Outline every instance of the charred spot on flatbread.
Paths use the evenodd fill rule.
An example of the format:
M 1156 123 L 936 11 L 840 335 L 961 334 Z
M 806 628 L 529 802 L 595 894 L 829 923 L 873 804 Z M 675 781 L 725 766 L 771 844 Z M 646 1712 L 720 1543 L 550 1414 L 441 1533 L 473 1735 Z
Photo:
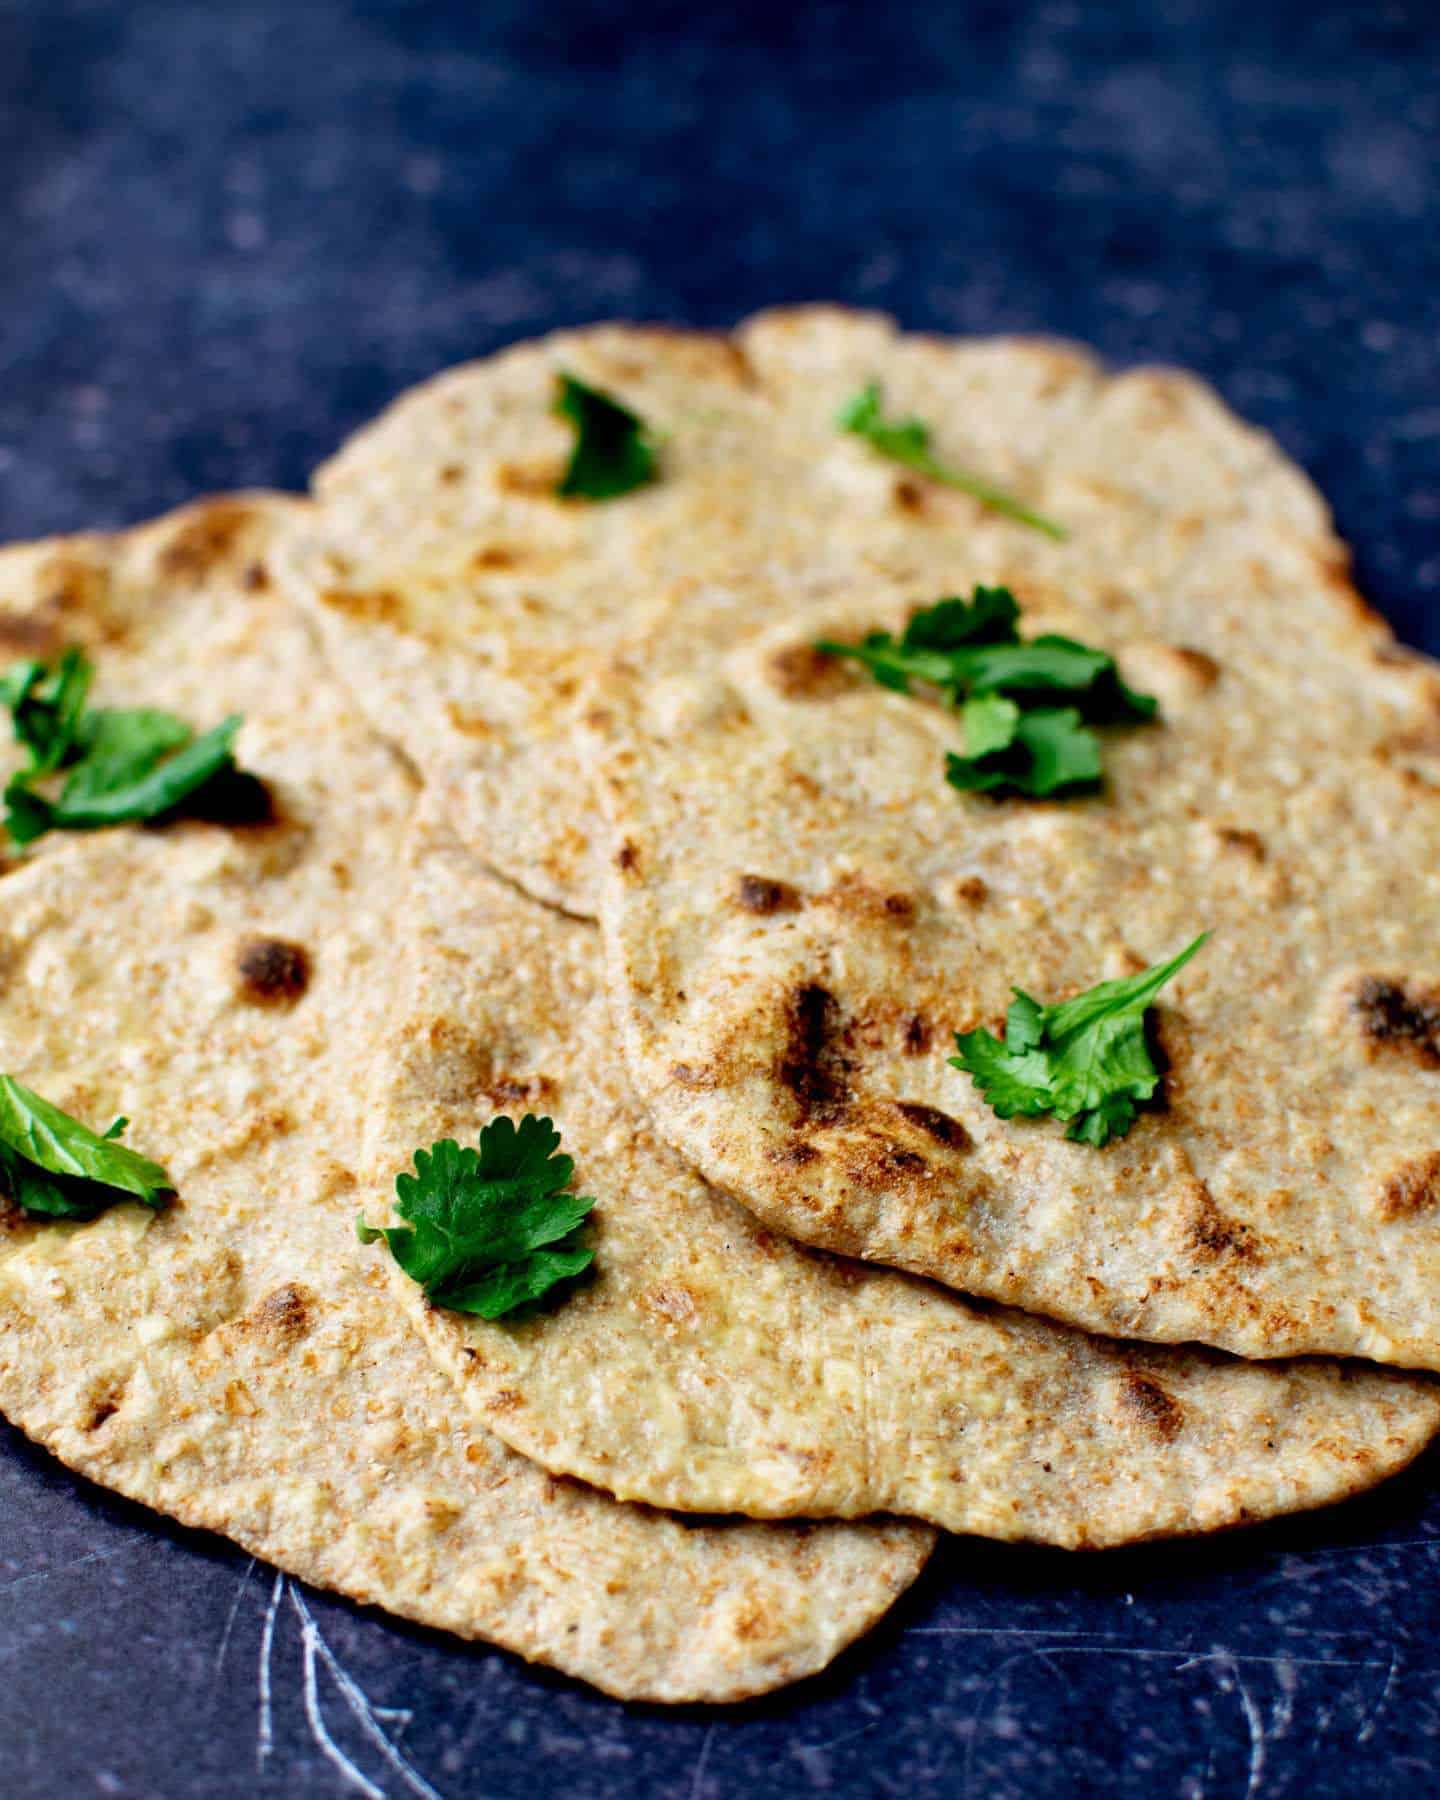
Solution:
M 849 685 L 850 679 L 841 659 L 818 649 L 810 643 L 795 643 L 775 650 L 769 658 L 765 669 L 771 686 L 786 699 L 808 699 L 820 698 L 836 693 Z
M 180 583 L 199 585 L 230 566 L 239 547 L 255 521 L 255 515 L 251 508 L 240 502 L 217 500 L 202 505 L 188 513 L 158 552 L 156 566 L 162 576 Z
M 1172 1442 L 1184 1425 L 1184 1408 L 1154 1377 L 1130 1370 L 1120 1380 L 1118 1392 L 1122 1412 L 1142 1425 L 1164 1443 Z
M 311 981 L 311 959 L 304 946 L 279 938 L 257 937 L 242 942 L 236 954 L 235 963 L 242 997 L 256 1004 L 281 1005 L 294 1004 L 304 993 Z
M 317 1303 L 316 1296 L 302 1284 L 290 1282 L 273 1289 L 237 1322 L 237 1329 L 281 1349 L 288 1349 L 307 1335 L 313 1328 Z
M 810 981 L 797 987 L 787 997 L 784 1013 L 784 1038 L 777 1066 L 778 1081 L 794 1097 L 801 1119 L 828 1122 L 842 1115 L 849 1098 L 848 1079 L 852 1067 L 843 1042 L 844 1020 L 838 1001 L 821 985 Z
M 795 890 L 783 881 L 752 874 L 740 874 L 735 885 L 735 901 L 743 911 L 760 916 L 795 910 L 801 902 Z
M 935 1107 L 913 1102 L 895 1101 L 894 1110 L 908 1123 L 939 1144 L 949 1149 L 960 1150 L 967 1148 L 971 1142 L 970 1134 L 961 1123 L 950 1115 Z
M 1384 1179 L 1379 1190 L 1377 1209 L 1381 1218 L 1387 1221 L 1411 1217 L 1440 1206 L 1440 1150 L 1401 1161 Z
M 1365 975 L 1354 984 L 1349 993 L 1350 1010 L 1370 1054 L 1397 1054 L 1407 1056 L 1423 1068 L 1440 1068 L 1440 988 L 1411 978 L 1382 975 Z

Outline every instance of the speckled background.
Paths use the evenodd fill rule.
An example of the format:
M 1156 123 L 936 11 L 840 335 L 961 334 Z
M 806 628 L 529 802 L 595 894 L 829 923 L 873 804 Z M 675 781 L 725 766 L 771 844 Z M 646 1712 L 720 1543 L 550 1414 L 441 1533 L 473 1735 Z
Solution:
M 617 313 L 720 324 L 771 300 L 830 297 L 888 307 L 917 327 L 1071 333 L 1119 360 L 1172 359 L 1199 369 L 1309 467 L 1332 498 L 1367 591 L 1410 639 L 1440 651 L 1440 21 L 1435 4 L 1155 0 L 1145 4 L 586 4 L 0 0 L 0 534 L 15 536 L 136 520 L 207 488 L 301 483 L 318 457 L 391 394 L 437 367 L 549 326 Z M 222 1544 L 171 1529 L 81 1484 L 10 1432 L 0 1438 L 0 1794 L 47 1795 L 681 1796 L 906 1795 L 1302 1796 L 1440 1792 L 1440 1459 L 1356 1506 L 1222 1542 L 1081 1560 L 953 1542 L 889 1624 L 821 1683 L 726 1715 L 624 1708 L 495 1653 L 469 1652 L 277 1580 Z

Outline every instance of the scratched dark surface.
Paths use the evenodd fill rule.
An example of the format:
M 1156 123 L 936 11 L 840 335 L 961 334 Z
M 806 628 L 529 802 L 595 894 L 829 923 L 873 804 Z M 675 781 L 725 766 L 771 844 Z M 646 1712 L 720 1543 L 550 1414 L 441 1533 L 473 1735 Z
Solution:
M 327 0 L 211 5 L 0 0 L 0 535 L 20 536 L 137 519 L 210 487 L 301 484 L 317 458 L 388 396 L 436 367 L 553 325 L 614 313 L 720 323 L 777 298 L 833 297 L 891 308 L 917 327 L 1071 333 L 1119 360 L 1172 359 L 1199 369 L 1309 467 L 1331 497 L 1366 588 L 1408 638 L 1440 652 L 1440 81 L 1433 5 L 1205 3 L 892 5 L 372 4 Z M 621 1707 L 497 1653 L 471 1652 L 285 1583 L 219 1542 L 178 1531 L 79 1482 L 10 1432 L 0 1436 L 0 1793 L 157 1795 L 767 1796 L 784 1794 L 1262 1796 L 1440 1791 L 1440 1467 L 1433 1459 L 1383 1493 L 1331 1514 L 1224 1541 L 1081 1560 L 954 1541 L 888 1625 L 820 1683 L 725 1715 Z

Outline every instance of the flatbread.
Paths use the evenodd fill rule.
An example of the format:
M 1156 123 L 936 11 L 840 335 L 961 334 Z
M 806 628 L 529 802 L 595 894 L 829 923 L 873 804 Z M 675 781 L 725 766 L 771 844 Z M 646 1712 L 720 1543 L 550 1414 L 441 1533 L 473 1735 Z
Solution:
M 621 1495 L 690 1510 L 851 1517 L 879 1510 L 916 1514 L 952 1530 L 1071 1546 L 1098 1546 L 1225 1526 L 1342 1497 L 1405 1464 L 1440 1422 L 1440 1390 L 1428 1380 L 1338 1364 L 1250 1365 L 1205 1352 L 1117 1345 L 1017 1313 L 972 1304 L 925 1282 L 806 1251 L 765 1231 L 742 1209 L 705 1185 L 655 1136 L 624 1074 L 605 998 L 596 928 L 559 917 L 492 878 L 444 819 L 444 801 L 431 794 L 420 805 L 397 959 L 399 1004 L 377 1070 L 385 1101 L 371 1113 L 372 1219 L 415 1148 L 449 1136 L 468 1143 L 495 1112 L 550 1114 L 575 1160 L 578 1190 L 593 1197 L 594 1275 L 536 1318 L 492 1324 L 432 1306 L 377 1246 L 438 1357 L 494 1432 L 538 1462 Z
M 1164 1342 L 1201 1341 L 1255 1358 L 1321 1351 L 1440 1369 L 1440 767 L 1440 671 L 1403 650 L 1305 550 L 1254 529 L 1251 557 L 1216 552 L 1155 590 L 1019 588 L 1028 630 L 1056 629 L 1115 650 L 1130 681 L 1160 696 L 1161 723 L 1107 734 L 1104 794 L 1045 804 L 958 794 L 943 779 L 959 722 L 935 702 L 894 694 L 804 647 L 902 621 L 904 611 L 877 595 L 815 612 L 743 644 L 693 637 L 682 656 L 662 630 L 618 669 L 591 706 L 589 751 L 614 833 L 605 917 L 615 998 L 634 1078 L 661 1131 L 706 1175 L 789 1235 L 1103 1332 Z M 1164 1100 L 1104 1150 L 1067 1142 L 1054 1119 L 1001 1121 L 948 1059 L 954 1032 L 1002 1025 L 1012 986 L 1053 1001 L 1173 956 L 1203 929 L 1213 938 L 1165 991 L 1157 1008 Z M 897 1104 L 933 1109 L 948 1122 L 937 1131 L 902 1123 Z
M 442 376 L 399 402 L 319 474 L 320 522 L 291 568 L 347 680 L 379 729 L 403 732 L 466 840 L 530 893 L 588 914 L 611 856 L 608 936 L 633 1073 L 663 1132 L 705 1173 L 786 1233 L 1114 1334 L 1210 1342 L 1253 1357 L 1326 1350 L 1440 1368 L 1436 1202 L 1440 1195 L 1440 683 L 1358 600 L 1323 503 L 1300 471 L 1189 376 L 1146 369 L 1108 377 L 1082 352 L 1049 343 L 905 338 L 883 319 L 813 308 L 761 316 L 729 339 L 611 327 L 563 335 Z M 959 726 L 926 702 L 884 695 L 808 653 L 814 630 L 879 624 L 977 581 L 1009 581 L 1027 619 L 1118 651 L 1134 682 L 1160 697 L 1165 724 L 1114 736 L 1102 800 L 1024 806 L 953 794 L 941 777 Z M 1217 936 L 1168 994 L 1171 1106 L 1102 1154 L 1063 1144 L 1053 1123 L 1000 1124 L 944 1060 L 951 1029 L 1001 1020 L 1012 982 L 1052 998 L 1173 953 L 1207 925 Z M 554 496 L 570 436 L 548 409 L 559 367 L 613 390 L 664 435 L 659 484 L 598 506 Z M 1070 528 L 1060 545 L 894 465 L 833 426 L 838 405 L 870 379 L 882 381 L 887 412 L 929 420 L 938 456 L 989 472 Z M 827 1058 L 844 1062 L 845 1118 L 811 1118 L 781 1078 L 796 995 L 830 994 Z M 970 1147 L 940 1147 L 883 1122 L 896 1098 L 935 1106 L 960 1121 Z M 806 904 L 771 917 L 736 916 L 735 885 L 742 875 L 788 883 Z M 577 757 L 566 736 L 605 657 L 629 663 Z M 608 757 L 610 836 L 597 831 L 587 776 Z M 729 652 L 772 631 L 766 660 Z M 904 918 L 866 901 L 871 889 L 895 899 Z M 894 1153 L 924 1164 L 896 1180 Z
M 395 738 L 446 796 L 456 827 L 526 891 L 578 913 L 594 914 L 599 885 L 590 790 L 569 738 L 589 673 L 658 620 L 681 636 L 720 613 L 732 634 L 863 581 L 900 598 L 930 598 L 972 580 L 1024 574 L 1065 586 L 1074 573 L 1124 594 L 1149 589 L 1190 558 L 1204 528 L 1237 519 L 1334 550 L 1322 503 L 1267 439 L 1239 424 L 1201 384 L 1179 374 L 1139 371 L 1113 378 L 1073 345 L 1003 338 L 954 342 L 898 335 L 890 320 L 823 307 L 760 315 L 732 336 L 610 325 L 559 334 L 445 373 L 402 398 L 316 474 L 320 510 L 282 572 L 319 621 L 334 663 L 377 729 Z M 554 494 L 573 437 L 551 410 L 557 370 L 567 369 L 621 397 L 662 437 L 658 483 L 599 505 Z M 834 426 L 839 403 L 879 376 L 887 410 L 932 421 L 936 453 L 1007 483 L 1072 527 L 1061 545 L 887 462 Z
M 375 1257 L 354 1242 L 358 1158 L 376 1033 L 384 1013 L 400 839 L 413 799 L 413 782 L 329 681 L 308 633 L 270 593 L 268 567 L 294 506 L 251 496 L 192 509 L 132 534 L 61 541 L 0 554 L 0 649 L 49 653 L 76 638 L 96 652 L 99 702 L 165 704 L 206 725 L 233 709 L 246 715 L 238 756 L 268 784 L 274 818 L 245 828 L 195 822 L 48 839 L 0 884 L 0 1066 L 93 1123 L 129 1114 L 127 1141 L 166 1164 L 180 1193 L 163 1213 L 121 1204 L 86 1226 L 0 1219 L 0 1409 L 81 1473 L 189 1524 L 217 1530 L 292 1573 L 426 1624 L 499 1643 L 628 1698 L 732 1701 L 814 1672 L 867 1627 L 919 1571 L 934 1534 L 903 1523 L 801 1528 L 677 1521 L 547 1476 L 478 1427 L 397 1309 Z

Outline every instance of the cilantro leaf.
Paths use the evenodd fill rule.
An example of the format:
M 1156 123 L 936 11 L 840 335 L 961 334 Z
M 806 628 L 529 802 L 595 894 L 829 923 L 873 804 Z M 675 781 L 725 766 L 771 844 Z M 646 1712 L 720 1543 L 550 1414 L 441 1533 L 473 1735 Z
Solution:
M 1197 953 L 1210 934 L 1204 932 L 1174 958 L 1131 977 L 1104 982 L 1067 1001 L 1048 1007 L 1015 988 L 1003 1042 L 983 1028 L 956 1036 L 957 1055 L 949 1064 L 971 1075 L 988 1104 L 1002 1118 L 1051 1114 L 1068 1123 L 1067 1138 L 1099 1147 L 1128 1131 L 1136 1118 L 1136 1103 L 1151 1099 L 1160 1080 L 1145 1035 L 1145 1013 L 1163 986 Z
M 441 1306 L 494 1320 L 544 1296 L 552 1287 L 581 1273 L 593 1261 L 593 1252 L 579 1244 L 580 1228 L 596 1201 L 566 1192 L 573 1176 L 573 1159 L 557 1153 L 561 1136 L 549 1119 L 526 1114 L 518 1126 L 502 1115 L 480 1130 L 478 1151 L 447 1139 L 414 1153 L 415 1172 L 396 1176 L 396 1211 L 407 1226 L 372 1228 L 361 1219 L 356 1226 L 362 1243 L 384 1238 L 399 1265 Z
M 1074 708 L 1021 711 L 1013 701 L 987 694 L 967 702 L 962 716 L 966 726 L 967 754 L 947 753 L 946 780 L 960 791 L 1013 792 L 1036 798 L 1096 786 L 1102 775 L 1101 743 L 1096 734 L 1082 723 L 1081 714 Z M 1002 738 L 1000 718 L 1013 714 L 1013 724 Z M 972 718 L 980 718 L 977 734 L 972 736 Z
M 951 596 L 913 615 L 899 640 L 887 632 L 871 632 L 857 646 L 822 640 L 816 648 L 860 662 L 882 686 L 907 694 L 916 680 L 938 690 L 946 705 L 961 707 L 967 750 L 947 756 L 946 779 L 964 791 L 1013 791 L 1035 798 L 1096 785 L 1102 774 L 1102 745 L 1089 724 L 1153 720 L 1158 709 L 1154 698 L 1132 691 L 1121 679 L 1113 656 L 1052 633 L 1021 642 L 1018 605 L 1008 588 L 976 586 L 969 601 Z M 1063 693 L 1074 704 L 1059 708 L 1047 703 Z
M 78 648 L 67 648 L 53 672 L 36 660 L 27 660 L 13 666 L 0 679 L 0 701 L 11 713 L 15 740 L 29 751 L 31 773 L 42 774 L 58 769 L 71 753 L 93 676 L 93 666 Z
M 657 479 L 656 451 L 648 430 L 639 417 L 611 396 L 562 371 L 555 410 L 576 428 L 576 444 L 557 491 L 561 496 L 602 500 L 624 495 Z
M 164 1168 L 116 1141 L 128 1121 L 117 1119 L 105 1134 L 99 1135 L 8 1075 L 0 1076 L 0 1182 L 28 1213 L 88 1220 L 125 1195 L 156 1208 L 174 1188 Z
M 197 739 L 185 721 L 155 709 L 84 709 L 93 670 L 80 651 L 67 650 L 52 674 L 36 663 L 20 663 L 0 679 L 0 701 L 10 708 L 17 738 L 30 748 L 30 766 L 12 776 L 4 789 L 5 829 L 14 844 L 25 846 L 52 829 L 89 830 L 127 821 L 153 819 L 170 814 L 212 784 L 237 776 L 231 746 L 241 721 L 233 716 Z M 67 777 L 57 797 L 36 791 L 37 780 L 64 771 Z
M 1064 527 L 1033 510 L 1007 491 L 975 473 L 939 461 L 930 450 L 930 428 L 917 418 L 886 420 L 883 415 L 882 392 L 879 383 L 870 383 L 844 403 L 835 420 L 839 429 L 862 437 L 878 452 L 928 478 L 970 495 L 988 508 L 1061 541 L 1068 535 Z

